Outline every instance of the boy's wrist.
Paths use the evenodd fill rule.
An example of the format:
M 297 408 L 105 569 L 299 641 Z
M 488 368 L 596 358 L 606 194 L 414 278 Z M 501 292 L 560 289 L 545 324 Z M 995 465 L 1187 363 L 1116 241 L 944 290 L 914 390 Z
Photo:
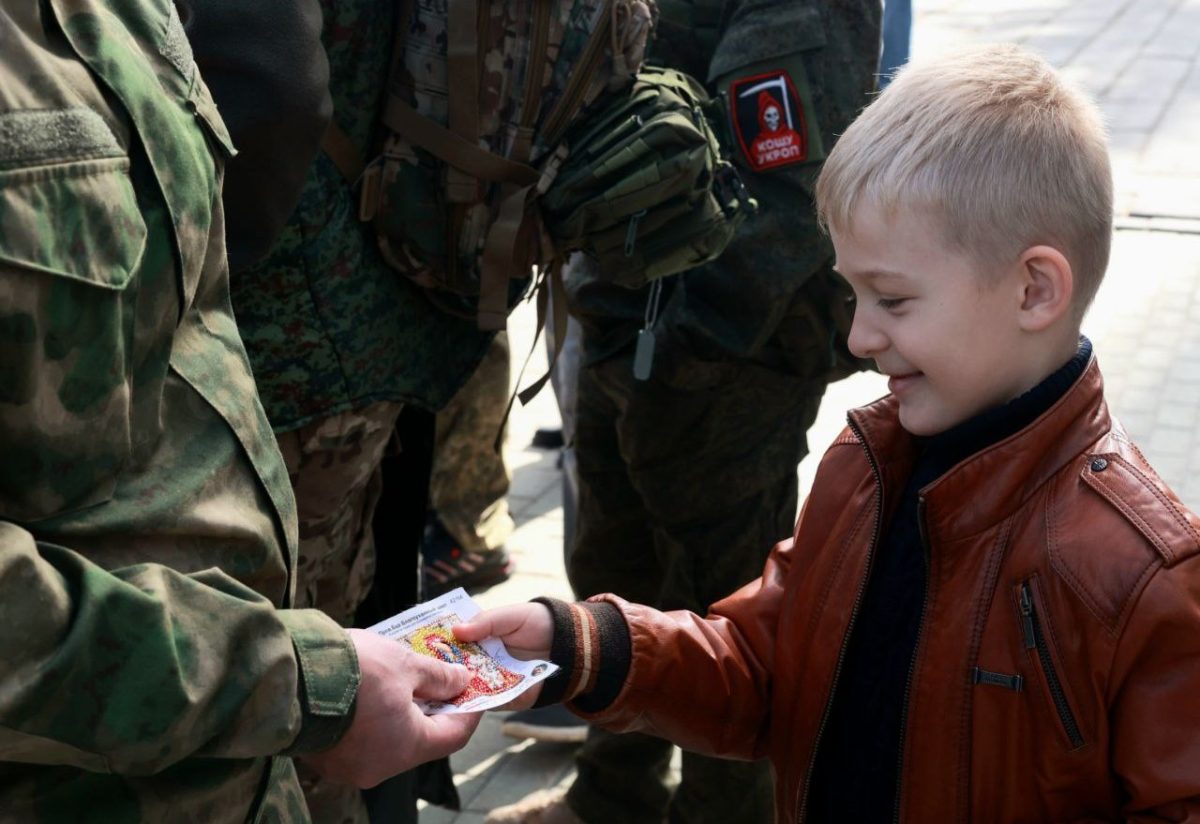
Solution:
M 545 682 L 535 706 L 572 702 L 586 711 L 595 712 L 606 708 L 618 695 L 628 673 L 631 657 L 630 635 L 624 617 L 615 605 L 605 602 L 570 603 L 551 598 L 538 598 L 533 601 L 542 604 L 550 610 L 554 624 L 550 660 L 562 669 L 559 674 Z

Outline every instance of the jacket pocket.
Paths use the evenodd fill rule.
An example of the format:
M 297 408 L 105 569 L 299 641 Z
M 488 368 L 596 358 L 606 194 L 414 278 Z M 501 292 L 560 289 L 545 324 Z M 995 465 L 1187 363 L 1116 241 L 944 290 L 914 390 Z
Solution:
M 1048 615 L 1039 603 L 1035 577 L 1021 583 L 1017 591 L 1018 606 L 1023 644 L 1033 666 L 1040 676 L 1039 681 L 1071 750 L 1079 749 L 1086 744 L 1078 719 L 1077 713 L 1073 710 L 1057 653 L 1053 643 L 1053 632 L 1048 621 Z
M 64 148 L 75 158 L 8 154 L 8 165 L 0 161 L 0 439 L 5 453 L 0 465 L 0 516 L 26 522 L 108 501 L 130 453 L 130 284 L 139 266 L 147 236 L 129 174 L 129 159 L 97 141 Z M 87 128 L 89 111 L 78 110 L 75 127 Z M 62 139 L 88 142 L 86 134 L 75 130 Z M 0 117 L 25 117 L 38 113 L 17 112 Z

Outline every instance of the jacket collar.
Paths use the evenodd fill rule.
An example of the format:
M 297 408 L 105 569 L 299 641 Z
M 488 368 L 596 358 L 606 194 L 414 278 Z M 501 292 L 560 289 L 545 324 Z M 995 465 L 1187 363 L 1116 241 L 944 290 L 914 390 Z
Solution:
M 1094 354 L 1079 378 L 1054 405 L 1022 430 L 964 459 L 921 491 L 926 503 L 926 528 L 942 540 L 974 534 L 999 522 L 1018 509 L 1044 483 L 1108 432 L 1112 424 L 1103 396 L 1103 383 Z M 907 479 L 916 451 L 914 438 L 899 425 L 897 400 L 891 394 L 870 405 L 850 411 L 849 418 L 879 468 L 885 484 L 885 496 L 900 494 L 900 489 L 890 487 Z

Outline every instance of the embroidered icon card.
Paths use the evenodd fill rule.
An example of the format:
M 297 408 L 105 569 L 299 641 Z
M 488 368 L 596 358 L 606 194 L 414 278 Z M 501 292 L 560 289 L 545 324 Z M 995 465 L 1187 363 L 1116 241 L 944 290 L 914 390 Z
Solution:
M 521 661 L 512 657 L 498 639 L 490 638 L 477 643 L 458 641 L 450 628 L 481 612 L 481 608 L 460 587 L 440 597 L 414 607 L 369 628 L 373 632 L 398 640 L 418 654 L 466 666 L 473 676 L 464 692 L 447 703 L 416 699 L 426 715 L 478 711 L 501 706 L 557 671 L 558 666 L 542 660 Z

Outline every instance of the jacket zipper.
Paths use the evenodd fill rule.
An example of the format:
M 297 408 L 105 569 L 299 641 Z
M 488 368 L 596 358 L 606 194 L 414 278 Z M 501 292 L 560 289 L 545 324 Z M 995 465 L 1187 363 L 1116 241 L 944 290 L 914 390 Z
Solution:
M 1025 646 L 1027 650 L 1036 649 L 1058 716 L 1071 743 L 1073 750 L 1083 746 L 1084 741 L 1075 717 L 1069 705 L 1062 683 L 1054 666 L 1048 645 L 1043 634 L 1029 583 L 1025 581 L 1021 586 L 1019 602 Z
M 857 590 L 850 620 L 841 644 L 832 682 L 819 725 L 803 786 L 796 801 L 796 824 L 802 824 L 806 815 L 808 794 L 821 740 L 827 724 L 847 650 L 849 640 L 856 622 L 872 567 L 880 535 L 883 512 L 883 494 L 884 490 L 882 474 L 861 430 L 853 419 L 848 419 L 849 424 L 858 438 L 867 457 L 879 489 L 876 507 L 876 513 L 866 568 Z
M 611 4 L 617 0 L 609 0 L 602 9 L 603 18 L 586 44 L 561 99 L 547 117 L 543 129 L 545 146 L 552 147 L 562 139 L 560 133 L 570 120 L 578 106 L 578 101 L 590 83 L 599 59 L 603 57 L 604 46 L 610 38 L 610 31 L 612 24 Z
M 902 775 L 909 703 L 916 662 L 923 635 L 925 611 L 928 599 L 928 579 L 930 564 L 930 550 L 927 534 L 925 514 L 926 504 L 924 496 L 918 495 L 918 527 L 925 565 L 926 585 L 923 597 L 917 637 L 909 667 L 904 693 L 900 723 L 899 747 L 897 757 L 897 771 L 893 823 L 898 824 L 900 820 L 901 810 Z

